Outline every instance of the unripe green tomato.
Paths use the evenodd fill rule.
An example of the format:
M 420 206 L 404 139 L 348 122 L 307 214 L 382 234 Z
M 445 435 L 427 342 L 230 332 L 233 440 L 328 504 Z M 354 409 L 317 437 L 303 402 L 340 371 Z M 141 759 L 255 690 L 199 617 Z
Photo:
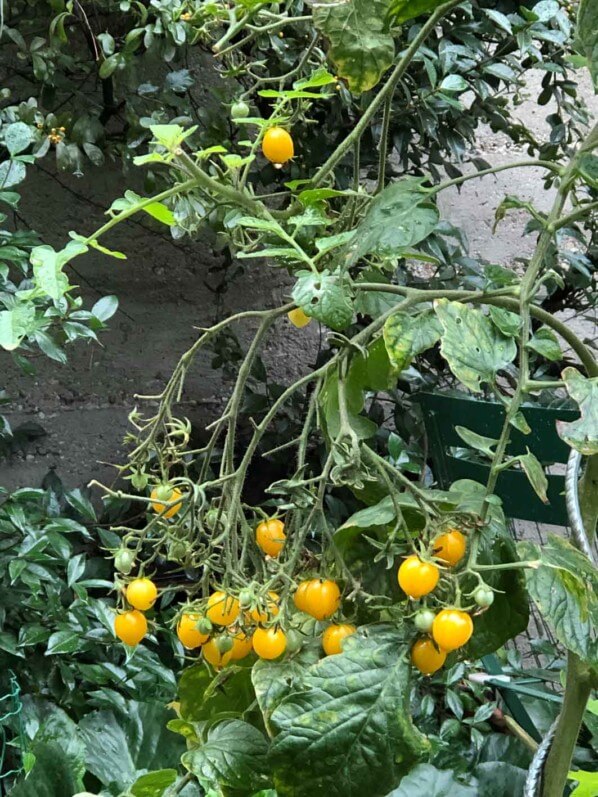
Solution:
M 233 640 L 229 637 L 224 635 L 219 637 L 215 641 L 216 645 L 221 655 L 223 655 L 233 649 Z
M 238 601 L 239 599 L 239 606 L 242 608 L 246 608 L 250 607 L 253 599 L 252 591 L 245 589 L 239 593 Z
M 473 595 L 474 600 L 478 606 L 483 607 L 488 607 L 492 605 L 494 601 L 494 594 L 492 590 L 486 586 L 479 586 L 475 591 Z
M 302 635 L 296 630 L 291 628 L 286 631 L 286 651 L 289 653 L 294 653 L 301 649 L 302 645 Z
M 132 570 L 135 562 L 135 554 L 131 551 L 125 548 L 120 548 L 115 555 L 115 566 L 116 570 L 125 575 L 129 575 Z
M 168 559 L 175 562 L 180 562 L 184 560 L 187 554 L 187 545 L 183 542 L 171 542 L 168 549 Z
M 212 632 L 213 626 L 211 622 L 207 617 L 203 617 L 198 621 L 196 625 L 197 629 L 201 634 L 208 635 Z
M 435 613 L 428 609 L 422 609 L 415 615 L 414 622 L 415 625 L 418 630 L 425 633 L 430 631 L 435 617 Z
M 240 99 L 232 104 L 231 109 L 231 115 L 232 119 L 248 118 L 250 111 L 249 105 Z

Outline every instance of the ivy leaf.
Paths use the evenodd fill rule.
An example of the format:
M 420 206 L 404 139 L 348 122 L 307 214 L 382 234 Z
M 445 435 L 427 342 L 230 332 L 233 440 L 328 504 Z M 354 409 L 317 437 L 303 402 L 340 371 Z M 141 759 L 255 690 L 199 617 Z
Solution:
M 33 140 L 33 133 L 31 127 L 23 122 L 16 122 L 7 126 L 4 132 L 4 143 L 11 155 L 15 155 L 27 149 Z
M 430 310 L 414 316 L 403 312 L 398 312 L 389 317 L 385 323 L 383 331 L 384 340 L 390 361 L 394 369 L 400 372 L 409 366 L 415 356 L 435 345 L 440 338 L 442 331 L 442 327 L 436 315 Z
M 350 324 L 353 317 L 353 311 L 352 300 L 348 289 L 340 276 L 334 275 L 327 271 L 316 274 L 306 271 L 300 271 L 292 295 L 294 301 L 308 316 L 313 317 L 335 330 L 342 330 Z
M 390 0 L 353 0 L 349 3 L 322 3 L 314 6 L 313 13 L 314 26 L 330 41 L 329 55 L 338 75 L 346 79 L 351 91 L 358 94 L 371 89 L 377 84 L 384 73 L 392 64 L 395 53 L 394 41 L 388 30 L 387 17 Z
M 578 10 L 576 32 L 576 48 L 587 60 L 587 65 L 593 80 L 595 90 L 598 90 L 598 6 L 594 0 L 581 0 Z
M 527 347 L 531 349 L 550 361 L 555 361 L 560 360 L 563 356 L 559 342 L 554 332 L 550 329 L 546 327 L 542 327 L 536 332 L 528 342 Z
M 538 560 L 538 568 L 525 570 L 528 589 L 541 614 L 559 642 L 592 666 L 598 664 L 598 573 L 592 563 L 568 541 L 550 534 L 548 544 L 541 547 L 525 540 L 518 544 L 519 555 L 526 560 Z
M 549 503 L 547 496 L 548 481 L 542 465 L 533 453 L 527 448 L 527 454 L 518 456 L 518 460 L 535 492 L 545 504 Z
M 475 392 L 480 392 L 482 382 L 490 383 L 494 382 L 497 372 L 508 365 L 514 359 L 516 352 L 516 344 L 513 339 L 503 336 L 483 313 L 458 302 L 452 302 L 441 298 L 434 303 L 435 310 L 442 325 L 441 352 L 453 373 L 466 387 Z
M 270 780 L 267 757 L 269 744 L 257 728 L 240 720 L 231 720 L 222 722 L 211 728 L 204 743 L 192 748 L 182 755 L 181 762 L 206 788 L 216 783 L 222 788 L 241 790 L 244 794 L 251 790 L 258 790 L 269 785 Z
M 564 370 L 561 375 L 565 382 L 568 393 L 578 403 L 581 414 L 579 419 L 571 422 L 557 421 L 557 430 L 560 437 L 570 446 L 581 453 L 588 456 L 598 453 L 598 377 L 586 378 L 579 373 L 575 368 L 569 367 Z
M 343 653 L 325 658 L 307 669 L 299 687 L 282 700 L 271 716 L 271 724 L 275 732 L 270 755 L 274 770 L 277 793 L 282 797 L 312 797 L 316 795 L 343 797 L 348 794 L 367 794 L 371 797 L 382 797 L 398 784 L 401 778 L 429 748 L 428 742 L 413 724 L 410 715 L 410 700 L 408 646 L 397 630 L 383 627 L 364 627 L 346 642 Z
M 439 220 L 438 208 L 430 201 L 429 191 L 423 188 L 421 178 L 407 177 L 389 185 L 372 201 L 364 218 L 357 228 L 353 242 L 348 248 L 348 260 L 350 265 L 369 253 L 387 257 L 399 256 L 405 249 L 421 242 L 433 231 Z
M 33 329 L 35 321 L 35 307 L 31 304 L 24 303 L 15 305 L 11 310 L 0 311 L 0 346 L 6 350 L 11 351 L 17 348 L 21 342 Z

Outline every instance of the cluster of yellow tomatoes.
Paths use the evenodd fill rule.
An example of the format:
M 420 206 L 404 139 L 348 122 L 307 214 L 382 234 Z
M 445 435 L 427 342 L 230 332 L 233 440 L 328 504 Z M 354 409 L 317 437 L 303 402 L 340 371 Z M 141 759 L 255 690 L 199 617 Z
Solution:
M 458 607 L 442 609 L 436 613 L 430 609 L 423 608 L 415 615 L 415 624 L 418 630 L 426 634 L 415 642 L 411 651 L 411 659 L 414 666 L 424 674 L 431 675 L 443 666 L 448 653 L 464 646 L 473 634 L 473 622 L 470 615 Z M 440 567 L 432 561 L 425 561 L 417 555 L 411 555 L 403 561 L 398 570 L 398 581 L 401 588 L 410 598 L 417 600 L 432 593 L 440 580 Z M 451 529 L 437 537 L 433 544 L 434 557 L 445 565 L 451 567 L 456 566 L 464 557 L 467 544 L 466 538 L 459 530 Z M 491 604 L 491 598 L 487 597 L 487 605 Z

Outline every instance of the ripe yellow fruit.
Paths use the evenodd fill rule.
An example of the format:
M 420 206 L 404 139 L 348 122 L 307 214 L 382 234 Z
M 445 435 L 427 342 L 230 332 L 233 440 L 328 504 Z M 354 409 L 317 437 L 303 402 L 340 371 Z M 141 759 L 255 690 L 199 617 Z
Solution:
M 259 523 L 256 529 L 256 543 L 261 550 L 268 555 L 273 557 L 277 557 L 284 547 L 286 539 L 284 531 L 284 523 L 278 519 L 274 518 Z
M 262 141 L 262 152 L 267 159 L 274 164 L 280 165 L 284 164 L 294 156 L 294 144 L 291 135 L 282 127 L 275 126 L 268 129 L 265 134 Z
M 251 634 L 246 634 L 243 632 L 239 632 L 232 637 L 233 646 L 230 651 L 231 660 L 241 660 L 251 653 L 253 647 Z
M 253 649 L 258 656 L 263 659 L 272 660 L 277 658 L 284 653 L 286 646 L 286 636 L 282 629 L 272 627 L 267 629 L 259 628 L 253 633 Z
M 179 512 L 184 502 L 176 500 L 184 498 L 184 493 L 176 487 L 168 485 L 158 485 L 152 489 L 150 496 L 152 501 L 151 508 L 158 514 L 163 512 L 163 517 L 171 518 Z M 172 502 L 177 502 L 166 508 L 166 506 Z
M 232 655 L 232 649 L 222 654 L 215 639 L 211 639 L 202 646 L 202 654 L 204 659 L 210 664 L 217 669 L 219 669 L 230 662 Z
M 154 604 L 158 595 L 158 591 L 156 585 L 148 578 L 138 578 L 129 583 L 126 589 L 126 598 L 129 604 L 136 609 L 144 611 L 150 609 Z
M 177 636 L 184 647 L 190 650 L 199 647 L 209 640 L 209 634 L 202 634 L 197 628 L 197 623 L 202 617 L 197 613 L 183 613 L 177 626 Z
M 206 605 L 208 606 L 206 614 L 208 618 L 213 624 L 223 626 L 231 625 L 237 618 L 239 614 L 239 603 L 237 599 L 221 591 L 217 591 L 211 594 Z
M 341 653 L 343 649 L 343 644 L 345 639 L 356 632 L 356 627 L 351 624 L 335 624 L 328 627 L 324 632 L 322 638 L 322 645 L 324 650 L 327 655 L 333 655 Z
M 439 649 L 429 637 L 418 639 L 414 644 L 411 651 L 411 660 L 413 665 L 424 675 L 430 675 L 438 670 L 444 665 L 447 655 L 445 651 Z
M 294 326 L 298 328 L 302 328 L 308 325 L 312 319 L 308 316 L 305 313 L 301 308 L 296 308 L 293 310 L 289 311 L 287 315 L 289 320 Z
M 446 532 L 436 537 L 433 543 L 433 550 L 436 557 L 450 566 L 453 567 L 459 563 L 463 558 L 465 554 L 467 545 L 467 539 L 458 529 L 450 529 Z
M 144 615 L 139 610 L 132 610 L 116 615 L 114 622 L 114 631 L 116 636 L 125 644 L 131 646 L 135 646 L 143 639 L 147 632 L 148 628 L 147 621 Z

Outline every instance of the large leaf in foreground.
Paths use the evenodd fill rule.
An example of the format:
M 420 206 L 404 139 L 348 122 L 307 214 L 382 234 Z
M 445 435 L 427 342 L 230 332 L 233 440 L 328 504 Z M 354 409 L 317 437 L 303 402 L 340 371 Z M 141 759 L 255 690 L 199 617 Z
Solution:
M 270 718 L 275 734 L 271 750 L 277 792 L 280 797 L 348 797 L 366 794 L 370 797 L 381 797 L 394 788 L 428 748 L 426 740 L 413 724 L 410 715 L 409 661 L 407 645 L 395 629 L 366 627 L 346 642 L 344 652 L 324 659 L 306 670 L 303 680 L 295 692 L 283 699 Z
M 481 383 L 492 383 L 498 371 L 506 367 L 514 359 L 516 352 L 516 343 L 512 338 L 503 336 L 483 313 L 464 304 L 439 298 L 434 304 L 437 315 L 442 325 L 441 352 L 454 375 L 469 389 L 476 392 L 481 391 Z
M 581 417 L 573 422 L 557 421 L 557 429 L 560 436 L 567 444 L 581 453 L 588 456 L 598 453 L 598 377 L 590 378 L 584 378 L 575 368 L 567 367 L 562 373 L 568 393 L 579 405 Z
M 454 772 L 450 770 L 440 770 L 430 764 L 422 763 L 415 767 L 404 779 L 399 788 L 391 792 L 388 797 L 440 797 L 477 797 L 478 793 L 475 778 L 468 778 L 469 783 L 466 785 L 458 781 Z
M 443 328 L 433 311 L 424 311 L 422 314 L 412 315 L 402 312 L 398 312 L 389 317 L 385 323 L 383 331 L 384 339 L 390 362 L 397 371 L 401 371 L 410 365 L 414 357 L 432 347 L 439 339 Z
M 586 57 L 588 68 L 592 77 L 595 89 L 598 90 L 598 4 L 597 0 L 581 0 L 579 5 L 576 32 L 576 46 L 579 52 Z
M 566 540 L 551 534 L 548 544 L 541 547 L 527 541 L 520 542 L 518 546 L 521 557 L 527 560 L 539 560 L 539 567 L 525 571 L 529 592 L 546 622 L 558 640 L 567 648 L 592 665 L 598 665 L 598 572 L 591 562 Z
M 315 26 L 330 41 L 329 56 L 334 64 L 338 75 L 347 80 L 350 90 L 355 93 L 367 91 L 376 85 L 385 71 L 392 65 L 395 50 L 393 37 L 389 34 L 386 20 L 390 0 L 351 0 L 351 2 L 324 2 L 314 6 L 313 17 Z
M 73 772 L 70 760 L 57 741 L 46 744 L 33 745 L 32 752 L 35 757 L 35 764 L 27 779 L 18 784 L 10 791 L 11 797 L 71 797 L 82 789 L 83 785 L 78 775 Z

